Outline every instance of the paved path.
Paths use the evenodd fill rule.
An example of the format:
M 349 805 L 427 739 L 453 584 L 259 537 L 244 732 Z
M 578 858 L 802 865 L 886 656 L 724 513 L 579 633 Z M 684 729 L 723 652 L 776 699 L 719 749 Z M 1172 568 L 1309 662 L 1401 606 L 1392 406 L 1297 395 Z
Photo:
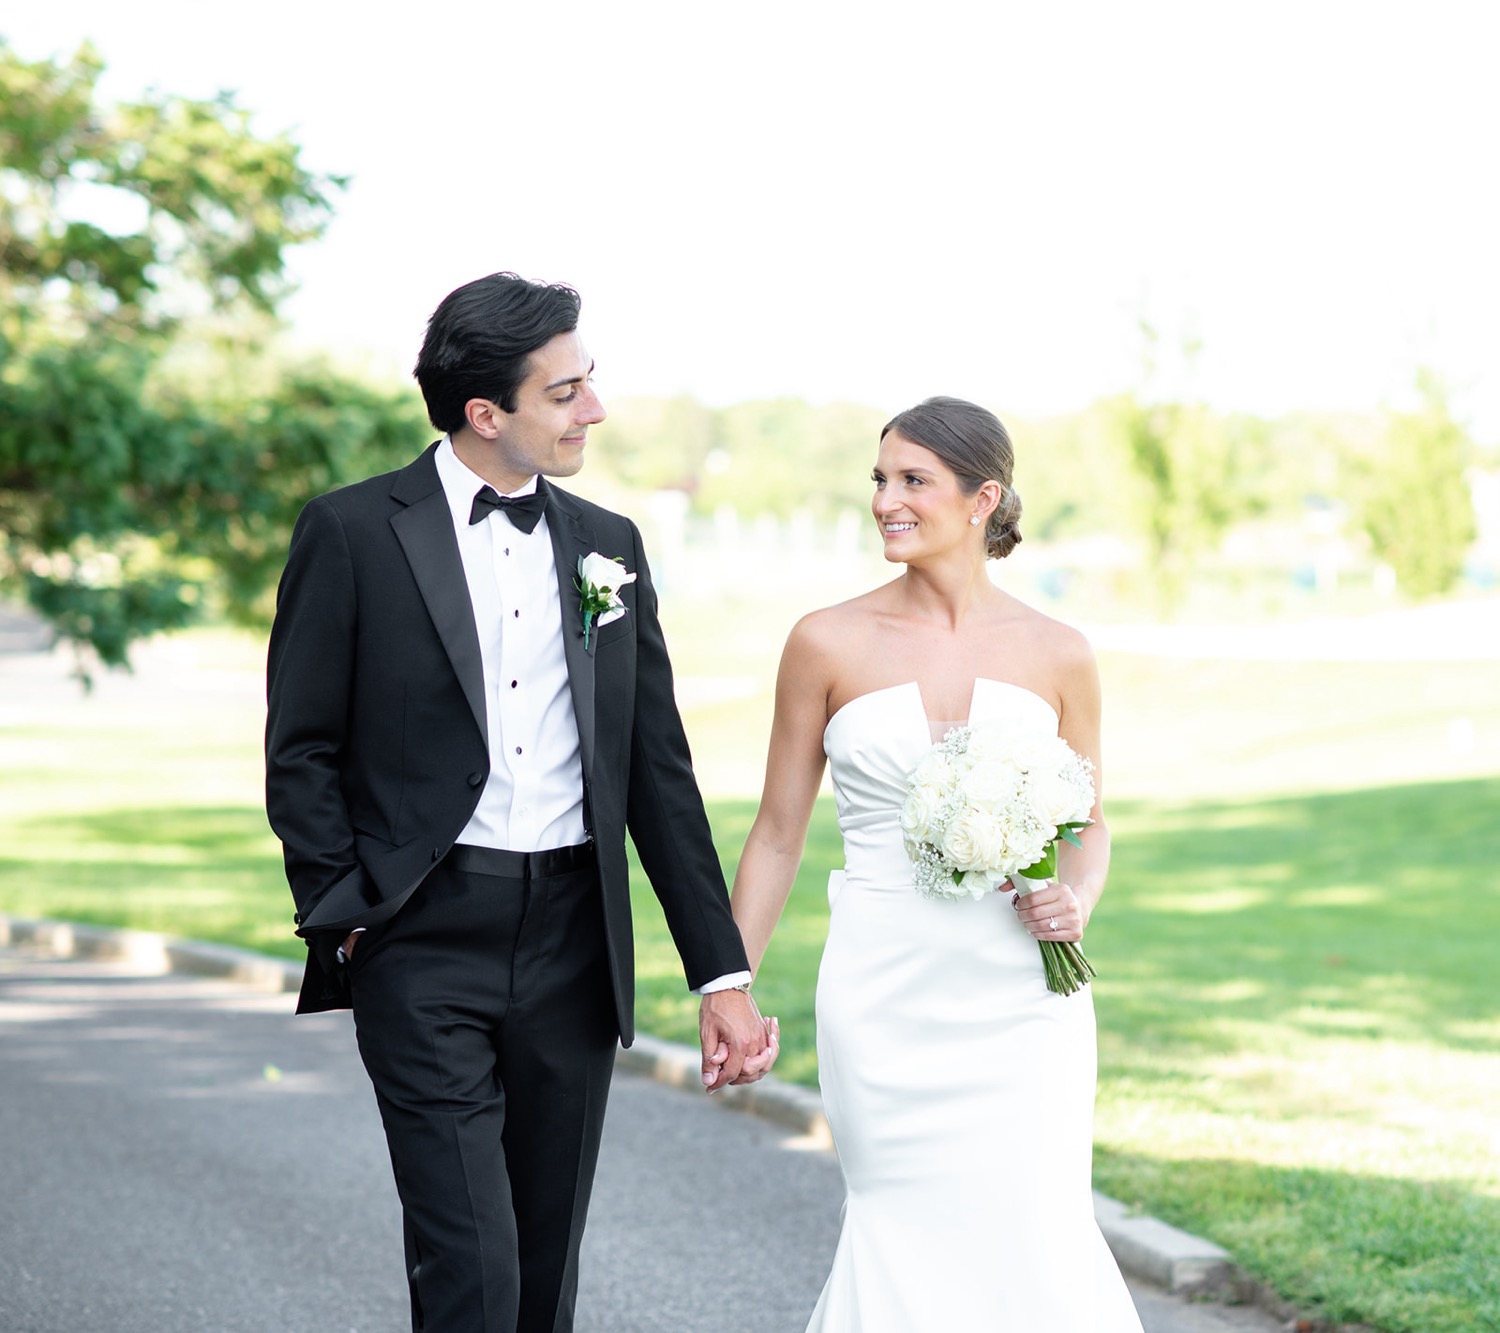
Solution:
M 345 1014 L 294 1018 L 288 995 L 265 995 L 231 982 L 144 973 L 127 963 L 61 960 L 0 948 L 0 1333 L 398 1333 L 406 1326 L 399 1219 L 378 1120 Z M 816 1296 L 835 1240 L 841 1185 L 832 1155 L 765 1120 L 627 1072 L 617 1078 L 588 1236 L 579 1314 L 579 1333 L 664 1333 L 711 1328 L 731 1333 L 799 1333 Z M 1263 1311 L 1194 1304 L 1133 1283 L 1148 1333 L 1270 1333 L 1281 1324 Z

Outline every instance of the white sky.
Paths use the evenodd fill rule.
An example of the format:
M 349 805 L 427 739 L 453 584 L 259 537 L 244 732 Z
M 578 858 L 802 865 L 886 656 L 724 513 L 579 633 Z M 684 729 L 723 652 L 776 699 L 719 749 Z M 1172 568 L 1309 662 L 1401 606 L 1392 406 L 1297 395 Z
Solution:
M 70 0 L 13 6 L 0 31 L 25 58 L 65 53 L 90 36 L 109 65 L 107 92 L 126 97 L 148 86 L 195 97 L 233 88 L 263 133 L 289 130 L 314 168 L 353 176 L 326 239 L 294 256 L 302 290 L 286 309 L 301 337 L 408 372 L 430 310 L 451 287 L 501 267 L 578 286 L 602 396 L 687 391 L 713 403 L 786 394 L 898 409 L 931 393 L 958 393 L 1026 416 L 1069 409 L 1139 382 L 1142 314 L 1174 345 L 1186 334 L 1203 340 L 1192 385 L 1216 405 L 1273 414 L 1293 407 L 1369 408 L 1406 399 L 1418 364 L 1448 376 L 1459 411 L 1487 442 L 1500 442 L 1500 77 L 1500 5 L 1484 0 L 1259 3 L 943 0 L 722 4 L 651 0 L 391 5 L 279 0 L 236 6 L 177 0 Z

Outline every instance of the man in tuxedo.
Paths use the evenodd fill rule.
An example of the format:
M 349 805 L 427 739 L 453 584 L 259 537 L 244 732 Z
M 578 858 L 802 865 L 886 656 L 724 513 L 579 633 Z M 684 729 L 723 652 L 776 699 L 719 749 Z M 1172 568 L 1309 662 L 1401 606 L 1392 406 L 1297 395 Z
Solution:
M 298 1012 L 349 1006 L 381 1113 L 403 1210 L 413 1327 L 432 1333 L 564 1333 L 572 1328 L 578 1257 L 616 1046 L 633 1040 L 633 951 L 625 836 L 628 828 L 700 1001 L 705 1088 L 761 1077 L 775 1055 L 774 1025 L 762 1021 L 747 990 L 750 974 L 691 767 L 639 530 L 630 521 L 549 484 L 581 468 L 588 428 L 604 419 L 578 329 L 579 296 L 570 289 L 495 273 L 452 292 L 432 315 L 415 372 L 435 428 L 446 433 L 407 467 L 313 499 L 298 518 L 279 594 L 268 664 L 267 799 L 309 954 Z M 580 559 L 614 574 L 582 581 Z

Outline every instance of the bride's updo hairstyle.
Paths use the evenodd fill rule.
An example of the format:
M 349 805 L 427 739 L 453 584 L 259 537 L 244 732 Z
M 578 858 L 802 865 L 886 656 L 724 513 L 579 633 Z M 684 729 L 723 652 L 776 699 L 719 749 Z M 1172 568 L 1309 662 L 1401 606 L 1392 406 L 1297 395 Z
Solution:
M 1022 541 L 1019 525 L 1023 503 L 1011 483 L 1014 455 L 1009 433 L 994 414 L 977 405 L 955 397 L 935 396 L 896 416 L 882 430 L 881 439 L 892 432 L 935 453 L 957 477 L 965 494 L 974 495 L 985 481 L 996 480 L 1003 490 L 999 501 L 985 531 L 987 558 L 998 559 L 1006 556 Z

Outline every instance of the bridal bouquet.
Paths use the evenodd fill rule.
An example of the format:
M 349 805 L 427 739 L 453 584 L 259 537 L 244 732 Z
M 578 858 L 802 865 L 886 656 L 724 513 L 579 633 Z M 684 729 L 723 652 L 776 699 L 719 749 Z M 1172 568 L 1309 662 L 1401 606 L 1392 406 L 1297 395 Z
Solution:
M 1031 892 L 1028 880 L 1045 880 L 1055 874 L 1057 844 L 1061 839 L 1080 846 L 1078 831 L 1087 826 L 1094 799 L 1092 764 L 1056 735 L 983 725 L 955 727 L 923 757 L 911 775 L 901 818 L 906 850 L 914 865 L 916 888 L 928 897 L 981 898 L 1010 879 L 1021 893 Z M 1049 990 L 1070 995 L 1095 974 L 1079 947 L 1072 942 L 1039 941 Z

